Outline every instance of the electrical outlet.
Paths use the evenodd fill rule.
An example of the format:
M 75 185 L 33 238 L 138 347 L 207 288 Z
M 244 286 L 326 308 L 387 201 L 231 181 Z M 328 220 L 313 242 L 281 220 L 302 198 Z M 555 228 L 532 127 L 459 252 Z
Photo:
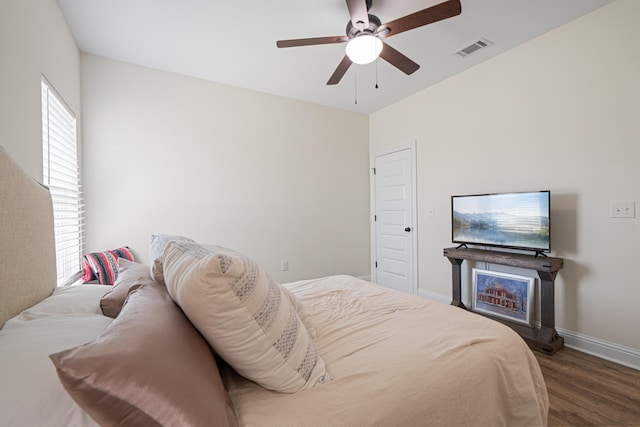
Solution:
M 289 263 L 288 260 L 282 260 L 281 263 L 281 271 L 288 271 L 289 267 Z
M 610 218 L 635 218 L 635 201 L 612 201 L 611 203 Z

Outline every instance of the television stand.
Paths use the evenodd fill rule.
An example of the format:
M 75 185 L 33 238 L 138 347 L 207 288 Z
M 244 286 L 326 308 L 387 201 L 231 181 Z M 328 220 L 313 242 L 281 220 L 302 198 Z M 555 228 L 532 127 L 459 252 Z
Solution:
M 540 279 L 541 327 L 531 327 L 500 319 L 492 318 L 510 327 L 520 334 L 533 349 L 552 354 L 564 346 L 564 338 L 559 336 L 555 328 L 554 287 L 555 278 L 558 272 L 563 266 L 563 258 L 541 257 L 531 255 L 473 249 L 465 247 L 444 248 L 444 256 L 448 258 L 452 265 L 452 305 L 468 310 L 461 298 L 461 265 L 464 260 L 484 262 L 528 269 L 536 270 Z

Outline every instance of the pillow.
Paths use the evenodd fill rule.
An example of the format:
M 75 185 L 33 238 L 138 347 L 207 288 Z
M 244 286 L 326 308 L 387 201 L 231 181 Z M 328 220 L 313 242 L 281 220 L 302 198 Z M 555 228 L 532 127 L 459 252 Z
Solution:
M 243 255 L 224 248 L 208 249 L 193 243 L 183 242 L 170 242 L 165 250 L 163 257 L 163 267 L 167 288 L 172 297 L 220 356 L 240 374 L 268 389 L 289 393 L 307 389 L 331 379 L 311 337 L 282 290 L 255 262 Z
M 165 287 L 147 279 L 143 285 L 131 292 L 120 314 L 107 329 L 91 343 L 56 353 L 50 356 L 57 369 L 61 382 L 73 399 L 101 425 L 114 425 L 237 426 L 232 404 L 222 383 L 214 354 L 207 343 L 170 298 Z
M 165 284 L 162 266 L 162 255 L 169 242 L 174 241 L 190 242 L 195 243 L 195 240 L 187 237 L 176 235 L 156 234 L 151 236 L 151 240 L 149 249 L 150 269 L 151 278 L 152 278 L 157 282 L 161 284 Z
M 85 284 L 83 285 L 76 285 L 57 287 L 50 296 L 7 321 L 4 327 L 17 323 L 45 317 L 77 313 L 92 314 L 102 314 L 100 309 L 99 300 L 108 290 L 105 286 Z
M 88 342 L 94 339 L 105 330 L 112 320 L 100 314 L 71 314 L 41 318 L 12 325 L 0 331 L 0 376 L 2 383 L 2 397 L 0 401 L 0 424 L 4 426 L 98 426 L 91 418 L 67 393 L 57 377 L 55 369 L 48 358 L 49 354 Z
M 188 237 L 176 235 L 159 234 L 152 235 L 149 253 L 151 261 L 151 278 L 160 284 L 165 284 L 165 282 L 162 265 L 162 258 L 163 252 L 168 244 L 173 241 L 182 242 L 188 242 L 196 244 L 196 241 Z M 314 339 L 317 335 L 312 323 L 311 319 L 302 305 L 294 295 L 284 287 L 283 292 L 295 309 L 307 329 Z M 218 246 L 202 246 L 211 249 L 221 248 Z
M 117 317 L 121 310 L 131 288 L 135 285 L 139 285 L 138 279 L 151 279 L 148 266 L 123 258 L 119 258 L 119 264 L 117 278 L 111 291 L 104 295 L 100 301 L 100 307 L 104 315 L 113 318 Z
M 82 278 L 85 283 L 96 278 L 100 284 L 111 285 L 114 283 L 117 277 L 118 257 L 134 261 L 133 255 L 126 246 L 109 251 L 89 253 L 84 256 L 82 260 L 83 274 Z

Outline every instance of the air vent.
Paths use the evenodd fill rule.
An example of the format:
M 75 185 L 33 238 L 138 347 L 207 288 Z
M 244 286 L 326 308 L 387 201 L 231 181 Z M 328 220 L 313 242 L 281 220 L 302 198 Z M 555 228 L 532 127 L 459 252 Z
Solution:
M 455 55 L 464 58 L 494 44 L 490 41 L 482 37 L 481 39 L 471 44 L 456 52 L 455 51 Z

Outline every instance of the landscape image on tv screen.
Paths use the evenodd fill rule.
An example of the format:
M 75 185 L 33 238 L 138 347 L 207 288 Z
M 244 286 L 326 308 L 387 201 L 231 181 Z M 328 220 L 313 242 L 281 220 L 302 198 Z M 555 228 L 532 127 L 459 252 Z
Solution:
M 452 242 L 458 243 L 497 246 L 502 247 L 546 251 L 550 251 L 549 191 L 490 194 L 461 196 L 452 196 Z

